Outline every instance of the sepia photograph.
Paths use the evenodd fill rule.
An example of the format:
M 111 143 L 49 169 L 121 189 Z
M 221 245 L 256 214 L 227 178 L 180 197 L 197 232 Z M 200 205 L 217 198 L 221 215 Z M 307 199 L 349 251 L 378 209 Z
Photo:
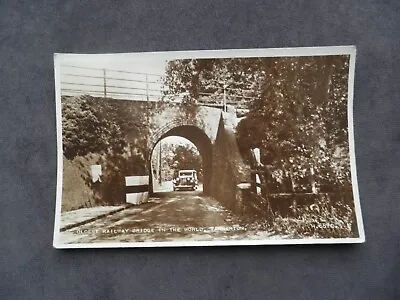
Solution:
M 57 191 L 53 247 L 58 248 L 84 248 L 296 244 L 363 243 L 365 239 L 357 181 L 353 121 L 353 93 L 356 48 L 352 46 L 329 47 L 182 51 L 106 54 L 54 54 L 57 119 L 58 164 Z

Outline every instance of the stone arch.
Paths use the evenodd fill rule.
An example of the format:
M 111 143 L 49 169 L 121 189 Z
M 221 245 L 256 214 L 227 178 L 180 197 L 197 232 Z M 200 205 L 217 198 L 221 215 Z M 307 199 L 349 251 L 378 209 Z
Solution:
M 200 128 L 194 124 L 188 124 L 187 122 L 177 121 L 173 121 L 158 129 L 151 137 L 149 144 L 149 156 L 148 160 L 149 164 L 149 170 L 151 170 L 151 157 L 156 144 L 161 140 L 169 136 L 179 136 L 187 139 L 195 145 L 201 155 L 203 164 L 203 192 L 206 194 L 210 194 L 211 190 L 212 174 L 212 160 L 213 156 L 212 151 L 212 142 L 205 132 Z M 153 189 L 152 172 L 149 172 L 149 185 L 150 193 L 153 193 Z

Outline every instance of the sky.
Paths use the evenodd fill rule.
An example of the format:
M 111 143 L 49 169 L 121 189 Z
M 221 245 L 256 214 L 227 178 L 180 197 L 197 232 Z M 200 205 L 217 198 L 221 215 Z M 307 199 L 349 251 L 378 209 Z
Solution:
M 136 100 L 146 100 L 148 95 L 150 100 L 159 100 L 162 93 L 163 86 L 162 82 L 167 64 L 167 60 L 163 57 L 157 56 L 149 56 L 145 57 L 117 55 L 85 55 L 76 55 L 62 60 L 60 64 L 60 73 L 61 89 L 62 95 L 77 95 L 88 94 L 94 96 L 104 96 L 104 82 L 106 82 L 106 96 L 117 99 Z

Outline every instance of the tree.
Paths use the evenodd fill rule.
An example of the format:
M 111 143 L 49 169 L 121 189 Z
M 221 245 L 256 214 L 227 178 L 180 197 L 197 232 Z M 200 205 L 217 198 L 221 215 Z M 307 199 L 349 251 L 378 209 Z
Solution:
M 104 153 L 108 147 L 108 136 L 112 135 L 116 128 L 106 125 L 109 125 L 106 119 L 99 118 L 95 109 L 90 103 L 90 98 L 83 96 L 84 97 L 68 99 L 64 97 L 62 103 L 62 119 L 63 141 L 64 154 L 68 159 L 72 159 L 76 156 L 84 156 L 92 152 Z
M 189 97 L 185 98 L 187 102 L 202 100 L 213 102 L 221 101 L 225 90 L 225 95 L 229 101 L 237 103 L 249 98 L 254 88 L 258 83 L 260 76 L 258 66 L 260 62 L 260 58 L 234 58 L 224 58 L 220 59 L 187 59 L 170 61 L 167 66 L 165 83 L 166 87 L 165 94 L 177 94 L 188 93 Z
M 188 145 L 177 145 L 173 150 L 173 154 L 171 159 L 170 164 L 175 173 L 180 170 L 185 169 L 192 169 L 196 170 L 200 179 L 202 172 L 202 159 L 197 149 L 194 146 L 186 144 Z
M 221 101 L 225 90 L 229 101 L 238 105 L 245 103 L 250 111 L 237 128 L 239 146 L 245 155 L 252 148 L 257 147 L 261 149 L 263 163 L 268 166 L 270 175 L 282 182 L 288 177 L 293 188 L 298 182 L 309 182 L 316 179 L 321 184 L 331 184 L 350 180 L 348 158 L 347 123 L 347 91 L 349 56 L 330 56 L 296 57 L 193 59 L 171 61 L 168 65 L 166 79 L 167 91 L 173 93 L 181 93 L 186 91 L 190 95 L 189 99 L 213 101 Z M 310 178 L 312 172 L 314 179 Z
M 322 56 L 320 57 L 300 57 L 272 58 L 265 61 L 263 70 L 265 77 L 257 93 L 257 97 L 250 104 L 250 112 L 244 120 L 238 125 L 238 137 L 242 149 L 253 147 L 261 148 L 263 163 L 269 165 L 270 172 L 275 172 L 277 178 L 288 177 L 292 180 L 299 181 L 310 175 L 310 169 L 314 170 L 319 182 L 332 183 L 336 181 L 333 163 L 339 148 L 347 149 L 347 96 L 348 56 Z
M 100 154 L 100 163 L 103 167 L 102 185 L 103 189 L 103 201 L 112 204 L 124 201 L 125 195 L 125 176 L 142 175 L 146 173 L 148 168 L 147 161 L 148 153 L 146 137 L 149 129 L 141 108 L 133 102 L 99 98 L 88 96 L 62 98 L 63 147 L 65 158 L 71 160 L 78 156 L 85 156 L 91 153 Z

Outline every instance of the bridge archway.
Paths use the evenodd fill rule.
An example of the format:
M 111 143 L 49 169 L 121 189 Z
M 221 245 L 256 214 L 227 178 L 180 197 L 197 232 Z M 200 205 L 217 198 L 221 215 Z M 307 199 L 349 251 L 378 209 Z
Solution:
M 174 127 L 172 126 L 167 126 L 164 131 L 153 137 L 149 145 L 150 149 L 150 153 L 148 161 L 149 163 L 149 170 L 151 170 L 151 158 L 156 145 L 163 139 L 170 136 L 177 136 L 182 137 L 188 140 L 194 144 L 199 152 L 202 159 L 203 167 L 203 192 L 208 195 L 211 191 L 212 173 L 212 144 L 210 138 L 205 134 L 203 130 L 196 126 L 192 125 L 179 125 Z M 150 171 L 149 178 L 149 191 L 151 195 L 153 192 L 153 175 Z

